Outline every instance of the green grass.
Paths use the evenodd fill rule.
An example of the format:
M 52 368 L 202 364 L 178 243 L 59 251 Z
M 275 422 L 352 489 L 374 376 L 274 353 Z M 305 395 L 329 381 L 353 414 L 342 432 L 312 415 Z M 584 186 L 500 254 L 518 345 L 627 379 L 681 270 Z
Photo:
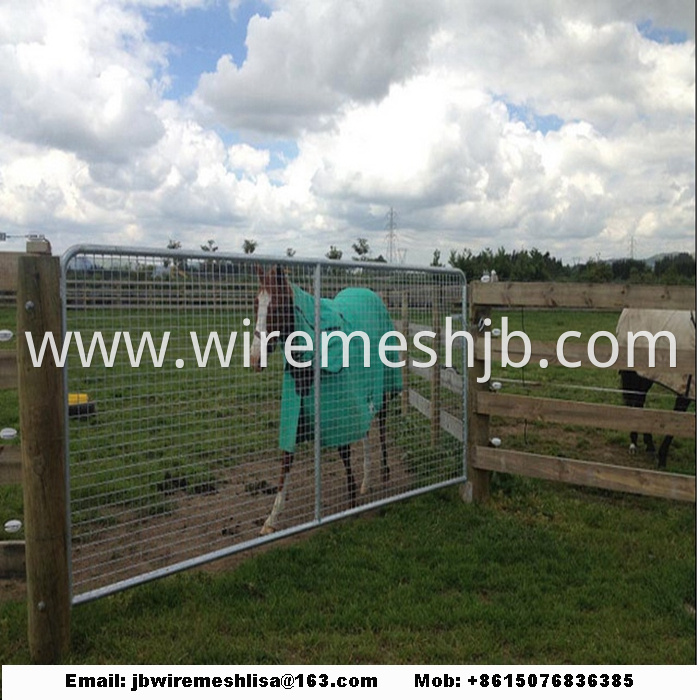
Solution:
M 149 584 L 73 609 L 71 663 L 275 663 L 469 663 L 690 664 L 695 662 L 695 507 L 516 480 L 497 486 L 489 506 L 466 506 L 453 488 L 382 509 L 375 514 L 321 529 L 308 538 L 260 553 L 225 572 L 194 571 Z M 0 654 L 6 663 L 27 663 L 28 654 L 24 637 L 25 609 L 21 603 L 0 604 Z

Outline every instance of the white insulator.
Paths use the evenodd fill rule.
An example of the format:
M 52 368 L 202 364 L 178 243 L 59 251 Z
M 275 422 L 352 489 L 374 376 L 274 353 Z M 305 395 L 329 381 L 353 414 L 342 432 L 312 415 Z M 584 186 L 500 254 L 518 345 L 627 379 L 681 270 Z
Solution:
M 16 519 L 12 519 L 7 521 L 4 525 L 4 529 L 6 533 L 12 534 L 16 533 L 20 531 L 22 527 L 22 522 Z

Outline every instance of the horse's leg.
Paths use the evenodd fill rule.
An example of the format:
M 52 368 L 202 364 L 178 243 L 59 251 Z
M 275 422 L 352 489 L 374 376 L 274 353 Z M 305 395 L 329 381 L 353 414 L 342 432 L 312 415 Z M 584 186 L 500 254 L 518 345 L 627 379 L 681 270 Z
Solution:
M 658 453 L 658 459 L 657 466 L 661 469 L 665 469 L 667 465 L 667 458 L 670 445 L 673 439 L 673 435 L 668 435 L 664 437 Z M 678 395 L 674 407 L 674 411 L 686 412 L 690 404 L 690 400 L 688 398 Z
M 266 535 L 275 532 L 277 528 L 277 520 L 279 515 L 283 508 L 286 498 L 289 473 L 293 464 L 294 454 L 290 452 L 284 452 L 281 472 L 276 495 L 272 510 L 261 530 L 261 535 Z
M 343 445 L 338 448 L 340 455 L 345 467 L 347 480 L 348 494 L 351 508 L 356 507 L 357 495 L 357 489 L 351 468 L 351 449 L 350 445 Z
M 378 420 L 380 440 L 381 450 L 381 478 L 383 483 L 386 483 L 389 479 L 390 474 L 389 472 L 387 450 L 387 402 L 385 398 L 382 407 L 378 413 Z
M 363 495 L 367 494 L 371 489 L 371 449 L 369 433 L 363 438 L 363 481 L 360 490 L 360 494 Z
M 652 382 L 643 378 L 634 371 L 630 370 L 620 370 L 623 403 L 629 407 L 638 408 L 643 408 L 645 403 L 647 393 L 652 386 Z M 631 453 L 635 453 L 637 449 L 638 435 L 637 430 L 630 433 L 630 444 L 629 449 Z M 646 446 L 647 452 L 655 452 L 652 436 L 646 432 L 643 439 Z

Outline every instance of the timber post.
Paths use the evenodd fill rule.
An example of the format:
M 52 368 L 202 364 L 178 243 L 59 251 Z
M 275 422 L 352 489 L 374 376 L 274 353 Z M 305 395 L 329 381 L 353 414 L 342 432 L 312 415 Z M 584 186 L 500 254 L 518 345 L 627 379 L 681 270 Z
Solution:
M 485 370 L 485 364 L 483 360 L 478 358 L 475 349 L 474 365 L 468 373 L 468 442 L 467 483 L 462 491 L 462 495 L 465 501 L 479 503 L 487 500 L 490 495 L 490 472 L 478 468 L 477 448 L 489 446 L 490 432 L 490 421 L 489 416 L 477 412 L 478 400 L 478 394 L 488 391 L 488 383 L 479 383 L 476 379 L 484 376 Z M 472 290 L 474 285 L 481 282 L 471 282 L 470 291 L 469 329 L 476 341 L 476 337 L 482 335 L 482 328 L 479 322 L 490 317 L 490 308 L 478 306 L 472 302 L 474 296 Z M 483 331 L 490 331 L 491 327 L 483 326 Z
M 59 347 L 62 337 L 59 259 L 48 254 L 24 255 L 19 259 L 17 300 L 18 345 L 17 349 L 23 496 L 24 500 L 29 650 L 32 661 L 41 664 L 58 662 L 68 653 L 70 641 L 70 591 L 68 561 L 68 530 L 66 501 L 65 426 L 63 373 L 50 352 L 45 353 L 41 368 L 33 366 L 25 334 L 30 332 L 36 348 L 40 346 L 46 332 L 52 332 Z

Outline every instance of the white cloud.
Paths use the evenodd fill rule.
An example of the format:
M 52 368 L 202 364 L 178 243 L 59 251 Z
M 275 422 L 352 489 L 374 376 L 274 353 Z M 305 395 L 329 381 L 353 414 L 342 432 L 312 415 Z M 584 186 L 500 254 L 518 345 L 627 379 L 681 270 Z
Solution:
M 247 38 L 248 60 L 239 68 L 230 55 L 222 56 L 214 73 L 202 75 L 195 101 L 202 107 L 211 109 L 218 120 L 232 129 L 245 129 L 287 136 L 331 126 L 335 116 L 348 100 L 361 102 L 383 99 L 393 83 L 400 82 L 414 74 L 424 59 L 431 35 L 441 13 L 441 0 L 427 4 L 421 0 L 404 0 L 400 3 L 383 0 L 358 0 L 354 2 L 290 0 L 276 4 L 275 11 L 270 17 L 255 16 L 249 21 Z
M 203 75 L 192 98 L 179 103 L 166 99 L 169 47 L 149 40 L 148 20 L 151 10 L 205 8 L 209 0 L 92 0 L 0 3 L 0 89 L 5 99 L 0 114 L 0 230 L 38 230 L 57 237 L 59 249 L 79 240 L 163 244 L 173 237 L 192 247 L 214 237 L 221 250 L 239 250 L 244 238 L 257 238 L 261 254 L 282 253 L 291 246 L 307 255 L 323 255 L 332 243 L 346 250 L 358 236 L 369 238 L 375 253 L 383 252 L 386 211 L 397 209 L 400 241 L 412 263 L 428 263 L 434 249 L 497 247 L 537 247 L 568 259 L 627 254 L 631 235 L 640 255 L 695 246 L 695 68 L 694 5 L 687 0 L 559 2 L 555 13 L 550 1 L 390 0 L 269 0 L 270 17 L 253 16 L 247 27 L 247 58 L 240 66 L 222 55 L 215 72 Z M 658 41 L 673 31 L 689 34 L 686 43 Z M 239 2 L 228 0 L 233 18 L 242 10 Z
M 228 151 L 228 163 L 233 170 L 239 170 L 249 175 L 256 175 L 265 172 L 270 162 L 270 154 L 268 150 L 255 148 L 247 144 L 241 143 L 230 147 Z
M 135 152 L 153 145 L 164 133 L 156 112 L 160 100 L 152 67 L 164 58 L 157 48 L 144 41 L 145 23 L 139 14 L 103 0 L 86 0 L 80 3 L 58 0 L 50 3 L 7 4 L 0 8 L 0 23 L 18 30 L 3 34 L 0 47 L 0 90 L 3 95 L 3 130 L 13 137 L 26 142 L 42 144 L 94 160 L 126 160 Z

